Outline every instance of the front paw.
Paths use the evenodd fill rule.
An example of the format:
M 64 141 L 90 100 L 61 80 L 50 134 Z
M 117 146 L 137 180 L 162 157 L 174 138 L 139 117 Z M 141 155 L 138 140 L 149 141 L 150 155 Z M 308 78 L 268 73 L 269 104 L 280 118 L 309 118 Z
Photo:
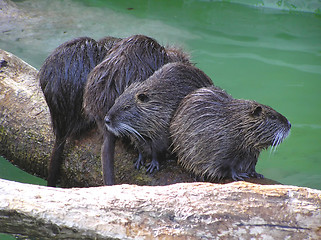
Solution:
M 264 177 L 263 175 L 258 173 L 254 171 L 255 172 L 250 173 L 250 177 L 261 179 L 265 178 Z
M 140 152 L 138 158 L 134 163 L 135 170 L 136 169 L 138 169 L 139 170 L 141 166 L 144 166 L 145 165 L 145 161 L 143 156 Z
M 157 170 L 158 172 L 159 168 L 159 162 L 156 160 L 152 160 L 150 164 L 148 164 L 148 169 L 147 167 L 146 173 L 150 173 L 150 174 L 154 172 L 154 170 Z
M 249 178 L 250 177 L 248 173 L 239 173 L 233 170 L 232 171 L 231 178 L 235 181 L 244 181 L 245 178 Z

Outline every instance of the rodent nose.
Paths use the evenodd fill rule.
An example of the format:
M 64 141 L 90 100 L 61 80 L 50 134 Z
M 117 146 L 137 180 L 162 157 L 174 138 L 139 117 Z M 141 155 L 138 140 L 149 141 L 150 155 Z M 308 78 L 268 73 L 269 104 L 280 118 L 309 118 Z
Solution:
M 291 124 L 288 120 L 288 124 L 289 128 L 291 128 Z
M 111 121 L 109 117 L 107 115 L 104 120 L 105 120 L 105 124 L 108 125 L 112 122 Z

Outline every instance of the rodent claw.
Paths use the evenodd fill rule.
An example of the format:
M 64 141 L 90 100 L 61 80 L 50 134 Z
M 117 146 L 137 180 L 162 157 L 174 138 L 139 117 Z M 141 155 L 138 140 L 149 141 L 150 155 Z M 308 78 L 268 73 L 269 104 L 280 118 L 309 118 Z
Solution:
M 138 158 L 134 163 L 134 165 L 135 169 L 139 170 L 141 166 L 144 166 L 145 162 L 143 157 L 141 153 L 140 152 Z
M 258 173 L 254 171 L 255 172 L 253 172 L 249 175 L 254 178 L 263 179 L 264 177 L 264 175 Z
M 236 173 L 236 172 L 232 170 L 232 179 L 235 181 L 244 181 L 245 178 L 249 178 L 249 174 L 247 173 Z
M 156 160 L 152 160 L 150 164 L 148 164 L 148 169 L 147 167 L 146 173 L 150 173 L 150 174 L 154 172 L 155 168 L 158 172 L 159 168 L 159 162 Z

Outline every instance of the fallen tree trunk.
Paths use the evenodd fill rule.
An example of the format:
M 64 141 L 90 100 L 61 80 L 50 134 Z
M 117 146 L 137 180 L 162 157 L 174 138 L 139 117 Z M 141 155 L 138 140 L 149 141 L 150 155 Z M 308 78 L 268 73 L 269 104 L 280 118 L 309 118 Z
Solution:
M 129 185 L 121 185 L 89 188 L 71 189 L 62 189 L 45 187 L 0 180 L 0 224 L 2 232 L 43 239 L 104 239 L 108 238 L 131 239 L 301 239 L 321 239 L 321 191 L 307 188 L 277 185 L 271 186 L 258 185 L 244 182 L 237 182 L 228 184 L 194 183 L 184 183 L 158 187 Z

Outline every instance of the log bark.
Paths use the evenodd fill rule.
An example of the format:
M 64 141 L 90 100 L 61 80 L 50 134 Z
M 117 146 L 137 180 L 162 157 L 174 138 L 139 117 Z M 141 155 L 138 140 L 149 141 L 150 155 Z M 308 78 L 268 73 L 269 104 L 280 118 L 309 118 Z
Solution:
M 51 154 L 47 146 L 52 143 L 53 136 L 50 130 L 49 116 L 45 101 L 35 79 L 38 71 L 13 55 L 4 51 L 0 50 L 0 131 L 0 153 L 9 159 L 13 159 L 14 163 L 24 168 L 28 168 L 30 172 L 38 173 L 41 177 L 45 175 L 45 167 L 36 160 L 44 159 Z M 32 164 L 29 162 L 34 160 L 36 161 Z
M 2 232 L 27 236 L 34 239 L 161 239 L 306 239 L 321 239 L 321 191 L 301 187 L 274 185 L 266 186 L 243 182 L 238 182 L 226 184 L 196 183 L 183 183 L 166 186 L 149 186 L 125 185 L 72 189 L 62 189 L 45 187 L 0 180 L 0 224 Z

